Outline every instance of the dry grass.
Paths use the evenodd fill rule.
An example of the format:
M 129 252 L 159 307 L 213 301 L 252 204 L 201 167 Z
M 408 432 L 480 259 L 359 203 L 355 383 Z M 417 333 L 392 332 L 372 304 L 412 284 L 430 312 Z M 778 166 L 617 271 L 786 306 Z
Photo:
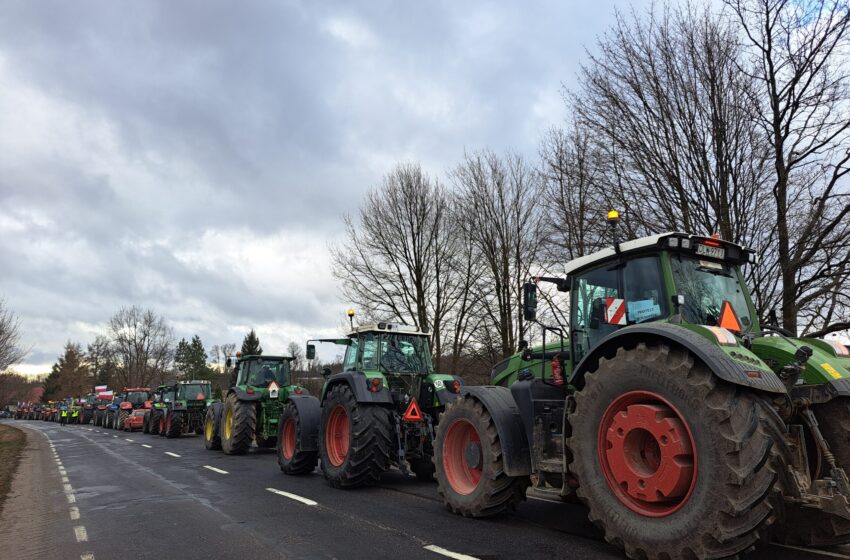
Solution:
M 0 512 L 11 486 L 11 482 L 18 463 L 21 452 L 25 444 L 25 436 L 24 432 L 7 424 L 0 424 Z

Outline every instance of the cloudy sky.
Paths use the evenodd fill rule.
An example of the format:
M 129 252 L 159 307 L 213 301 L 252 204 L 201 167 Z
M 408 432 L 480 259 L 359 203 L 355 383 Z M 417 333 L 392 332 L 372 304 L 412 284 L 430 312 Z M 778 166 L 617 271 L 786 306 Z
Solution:
M 166 315 L 178 337 L 199 334 L 206 345 L 239 341 L 250 327 L 256 328 L 267 352 L 282 352 L 287 343 L 337 331 L 347 306 L 336 293 L 327 247 L 340 238 L 342 214 L 355 211 L 362 196 L 396 161 L 415 160 L 440 177 L 470 149 L 516 150 L 533 158 L 541 132 L 565 119 L 561 90 L 572 85 L 585 52 L 612 22 L 615 8 L 629 9 L 626 0 L 511 2 L 231 2 L 188 1 L 92 2 L 0 0 L 0 298 L 21 318 L 25 344 L 34 348 L 20 372 L 46 372 L 67 339 L 88 343 L 118 308 L 136 304 Z

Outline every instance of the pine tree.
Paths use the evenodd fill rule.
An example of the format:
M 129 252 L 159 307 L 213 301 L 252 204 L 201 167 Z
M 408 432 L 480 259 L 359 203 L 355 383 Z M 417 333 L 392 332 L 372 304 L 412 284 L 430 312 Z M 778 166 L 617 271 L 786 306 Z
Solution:
M 68 341 L 65 346 L 63 353 L 52 367 L 51 372 L 45 381 L 45 387 L 44 400 L 57 400 L 71 396 L 76 397 L 82 396 L 91 390 L 89 371 L 84 361 L 85 356 L 79 344 Z
M 175 368 L 180 376 L 185 378 L 191 365 L 190 362 L 190 347 L 185 338 L 182 338 L 177 345 L 175 350 L 174 361 Z
M 208 366 L 207 357 L 202 341 L 198 335 L 194 335 L 190 343 L 183 339 L 177 345 L 175 355 L 175 367 L 182 378 L 187 380 L 196 379 L 210 379 L 215 372 Z
M 262 355 L 262 347 L 260 346 L 260 342 L 254 330 L 252 329 L 244 338 L 241 349 L 241 353 L 243 356 L 254 355 Z

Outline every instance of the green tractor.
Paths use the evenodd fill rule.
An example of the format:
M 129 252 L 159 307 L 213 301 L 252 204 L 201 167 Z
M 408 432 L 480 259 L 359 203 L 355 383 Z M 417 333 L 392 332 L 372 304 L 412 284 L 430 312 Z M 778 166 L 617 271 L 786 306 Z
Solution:
M 231 371 L 231 387 L 228 391 L 223 402 L 214 403 L 207 409 L 203 429 L 205 447 L 210 450 L 221 450 L 230 455 L 245 454 L 254 442 L 261 448 L 274 448 L 277 442 L 278 425 L 284 405 L 289 399 L 307 395 L 306 390 L 299 386 L 291 384 L 291 357 L 257 355 L 243 356 L 238 352 L 235 361 L 228 357 L 226 365 Z
M 165 384 L 157 387 L 154 391 L 151 397 L 151 405 L 145 417 L 143 425 L 143 433 L 148 433 L 152 435 L 160 435 L 160 425 L 164 417 L 168 404 L 175 398 L 176 388 L 174 384 Z
M 733 557 L 769 537 L 792 545 L 817 546 L 850 542 L 850 485 L 845 469 L 850 468 L 850 354 L 845 346 L 832 341 L 799 338 L 777 326 L 760 323 L 739 267 L 757 262 L 752 250 L 714 237 L 669 233 L 626 241 L 569 262 L 563 278 L 540 278 L 524 286 L 524 318 L 537 321 L 537 282 L 551 282 L 569 297 L 569 326 L 539 325 L 555 339 L 533 348 L 523 343 L 519 352 L 493 367 L 491 386 L 463 387 L 461 397 L 448 405 L 437 430 L 435 459 L 439 492 L 447 508 L 463 516 L 489 516 L 517 506 L 532 485 L 535 493 L 582 501 L 589 507 L 589 518 L 604 531 L 606 540 L 624 549 L 629 558 L 699 559 Z
M 452 375 L 434 373 L 428 334 L 413 327 L 388 322 L 354 328 L 347 338 L 310 340 L 346 346 L 342 372 L 332 375 L 329 369 L 324 370 L 325 380 L 320 398 L 310 397 L 289 403 L 283 412 L 277 461 L 286 474 L 300 474 L 312 471 L 319 456 L 325 478 L 336 488 L 350 488 L 377 481 L 383 472 L 396 465 L 405 475 L 412 471 L 421 480 L 433 480 L 433 453 L 434 429 L 446 404 L 457 398 L 461 387 L 461 379 Z M 315 359 L 315 345 L 307 344 L 307 359 Z
M 170 439 L 179 437 L 184 434 L 193 433 L 199 435 L 203 433 L 205 419 L 207 410 L 213 403 L 211 382 L 203 380 L 194 380 L 190 381 L 180 381 L 167 388 L 158 415 L 158 428 L 155 432 L 159 435 Z

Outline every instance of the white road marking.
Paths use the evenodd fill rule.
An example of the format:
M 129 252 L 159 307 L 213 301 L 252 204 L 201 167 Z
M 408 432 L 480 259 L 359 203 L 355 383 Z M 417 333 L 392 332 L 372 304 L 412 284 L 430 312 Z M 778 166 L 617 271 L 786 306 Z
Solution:
M 95 557 L 93 553 L 85 553 L 81 555 L 80 559 L 83 560 L 95 560 Z
M 793 550 L 807 552 L 807 553 L 820 555 L 835 558 L 850 559 L 850 556 L 842 554 L 826 551 L 815 549 L 775 543 L 772 543 L 772 546 Z
M 71 485 L 69 484 L 64 484 L 64 492 L 67 493 L 73 493 L 73 489 Z
M 71 506 L 69 509 L 70 517 L 71 520 L 78 520 L 80 517 L 79 509 L 75 506 Z
M 70 482 L 67 476 L 62 476 L 61 478 L 63 483 L 68 483 Z
M 84 542 L 88 541 L 87 531 L 84 526 L 75 526 L 74 529 L 77 542 Z
M 120 436 L 116 435 L 113 435 L 114 438 L 118 438 Z
M 134 440 L 129 438 L 127 438 L 126 441 L 130 442 L 134 442 Z
M 95 431 L 93 432 L 100 433 L 100 430 L 93 430 Z
M 65 467 L 59 467 L 59 469 L 60 475 L 65 476 L 68 474 L 64 468 Z
M 152 446 L 146 444 L 142 444 L 141 443 L 142 447 L 148 448 L 152 448 Z
M 225 471 L 208 465 L 204 465 L 204 468 L 222 474 L 229 474 L 228 471 Z
M 317 502 L 310 499 L 299 496 L 298 495 L 283 491 L 272 488 L 266 488 L 267 491 L 280 495 L 299 502 L 303 503 L 307 505 L 314 506 L 318 505 Z
M 174 457 L 179 458 L 182 456 L 180 455 L 175 453 L 169 452 L 165 452 L 165 454 Z
M 428 545 L 423 548 L 432 552 L 457 560 L 480 560 L 473 556 L 468 555 L 454 552 L 435 545 Z
M 69 504 L 75 503 L 76 502 L 75 495 L 73 494 L 66 494 L 66 497 Z

